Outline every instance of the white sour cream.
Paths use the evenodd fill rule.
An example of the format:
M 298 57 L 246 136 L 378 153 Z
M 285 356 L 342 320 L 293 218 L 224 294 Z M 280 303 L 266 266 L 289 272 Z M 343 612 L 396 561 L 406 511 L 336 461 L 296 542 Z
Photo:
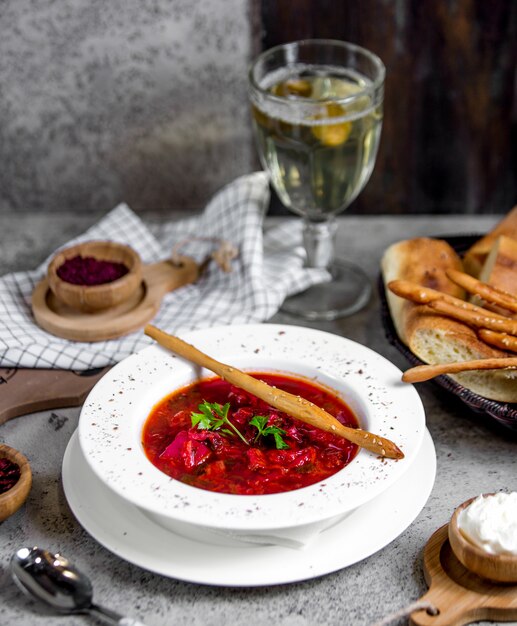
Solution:
M 490 554 L 497 555 L 517 555 L 517 492 L 510 492 L 478 497 L 467 507 L 458 514 L 458 525 L 461 532 L 467 539 Z

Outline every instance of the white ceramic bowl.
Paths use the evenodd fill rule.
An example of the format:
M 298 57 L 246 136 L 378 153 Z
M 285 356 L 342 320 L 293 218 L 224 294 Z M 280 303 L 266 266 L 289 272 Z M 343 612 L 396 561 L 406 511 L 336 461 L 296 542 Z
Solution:
M 300 489 L 280 494 L 251 496 L 215 493 L 193 487 L 170 478 L 152 465 L 145 455 L 141 442 L 142 427 L 154 405 L 174 390 L 196 380 L 199 374 L 198 368 L 158 346 L 154 345 L 126 359 L 110 370 L 97 384 L 87 398 L 80 415 L 79 428 L 80 445 L 92 469 L 109 488 L 168 528 L 191 535 L 199 531 L 212 531 L 234 535 L 268 535 L 291 529 L 304 529 L 340 518 L 383 492 L 409 469 L 420 449 L 425 429 L 425 416 L 421 401 L 413 386 L 401 382 L 401 371 L 380 355 L 365 347 L 342 337 L 316 330 L 287 325 L 258 324 L 215 328 L 183 334 L 183 338 L 216 359 L 249 371 L 282 371 L 309 378 L 335 390 L 355 412 L 362 428 L 394 441 L 406 455 L 401 461 L 383 459 L 361 449 L 351 463 L 325 481 Z M 214 376 L 203 370 L 201 377 Z

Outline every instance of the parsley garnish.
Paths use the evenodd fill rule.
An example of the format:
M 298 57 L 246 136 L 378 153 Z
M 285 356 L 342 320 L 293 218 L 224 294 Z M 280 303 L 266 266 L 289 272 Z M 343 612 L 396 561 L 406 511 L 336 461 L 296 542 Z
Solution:
M 268 427 L 267 425 L 269 417 L 257 415 L 250 420 L 249 424 L 255 426 L 258 431 L 254 441 L 256 442 L 260 436 L 264 436 L 272 435 L 277 449 L 288 449 L 289 445 L 283 440 L 282 436 L 286 434 L 285 430 L 273 425 Z
M 191 414 L 191 420 L 192 426 L 202 430 L 218 431 L 232 436 L 237 435 L 246 445 L 250 445 L 242 434 L 228 419 L 229 403 L 227 403 L 223 406 L 217 402 L 211 403 L 204 401 L 197 406 L 200 412 Z M 289 445 L 283 440 L 283 435 L 287 434 L 284 430 L 274 425 L 268 426 L 268 416 L 256 415 L 248 423 L 257 428 L 257 434 L 254 440 L 255 444 L 260 436 L 265 437 L 269 435 L 273 436 L 275 443 L 277 449 L 288 449 Z
M 217 402 L 213 403 L 203 401 L 198 407 L 200 413 L 192 413 L 191 418 L 191 422 L 193 427 L 197 425 L 198 429 L 217 431 L 218 429 L 222 432 L 233 436 L 235 433 L 246 445 L 250 445 L 242 434 L 229 420 L 227 416 L 230 406 L 229 402 L 223 406 Z M 222 428 L 223 424 L 229 426 L 232 430 L 226 427 Z

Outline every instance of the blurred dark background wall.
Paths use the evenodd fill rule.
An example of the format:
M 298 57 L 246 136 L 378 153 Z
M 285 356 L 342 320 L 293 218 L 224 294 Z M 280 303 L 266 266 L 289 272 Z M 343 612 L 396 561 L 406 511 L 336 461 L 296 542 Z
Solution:
M 375 51 L 387 65 L 384 130 L 376 168 L 368 186 L 350 208 L 350 213 L 504 213 L 517 201 L 516 114 L 517 2 L 511 0 L 155 0 L 150 2 L 134 0 L 0 0 L 0 221 L 12 211 L 106 211 L 122 200 L 139 212 L 154 211 L 199 210 L 217 189 L 239 175 L 258 167 L 250 129 L 246 90 L 246 72 L 249 61 L 260 50 L 282 42 L 309 37 L 328 37 L 352 41 Z
M 508 0 L 256 0 L 260 5 L 262 29 L 255 48 L 263 48 L 298 39 L 319 37 L 341 39 L 359 44 L 378 54 L 386 65 L 385 114 L 380 148 L 374 172 L 366 188 L 350 208 L 351 213 L 506 213 L 517 201 L 517 1 Z

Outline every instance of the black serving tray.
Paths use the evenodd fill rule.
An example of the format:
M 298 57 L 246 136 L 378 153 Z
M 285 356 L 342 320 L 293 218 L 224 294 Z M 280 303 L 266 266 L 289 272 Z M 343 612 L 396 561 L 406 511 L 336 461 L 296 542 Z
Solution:
M 517 404 L 499 402 L 482 397 L 459 384 L 447 375 L 442 375 L 433 379 L 432 383 L 441 387 L 465 404 L 471 411 L 489 418 L 503 426 L 517 432 Z M 381 304 L 381 318 L 386 337 L 390 344 L 398 349 L 412 365 L 420 365 L 425 364 L 410 351 L 406 345 L 402 343 L 397 334 L 390 313 L 383 281 L 381 274 L 378 281 L 378 288 Z M 483 235 L 462 235 L 460 236 L 440 236 L 439 238 L 448 242 L 461 257 L 477 239 Z

